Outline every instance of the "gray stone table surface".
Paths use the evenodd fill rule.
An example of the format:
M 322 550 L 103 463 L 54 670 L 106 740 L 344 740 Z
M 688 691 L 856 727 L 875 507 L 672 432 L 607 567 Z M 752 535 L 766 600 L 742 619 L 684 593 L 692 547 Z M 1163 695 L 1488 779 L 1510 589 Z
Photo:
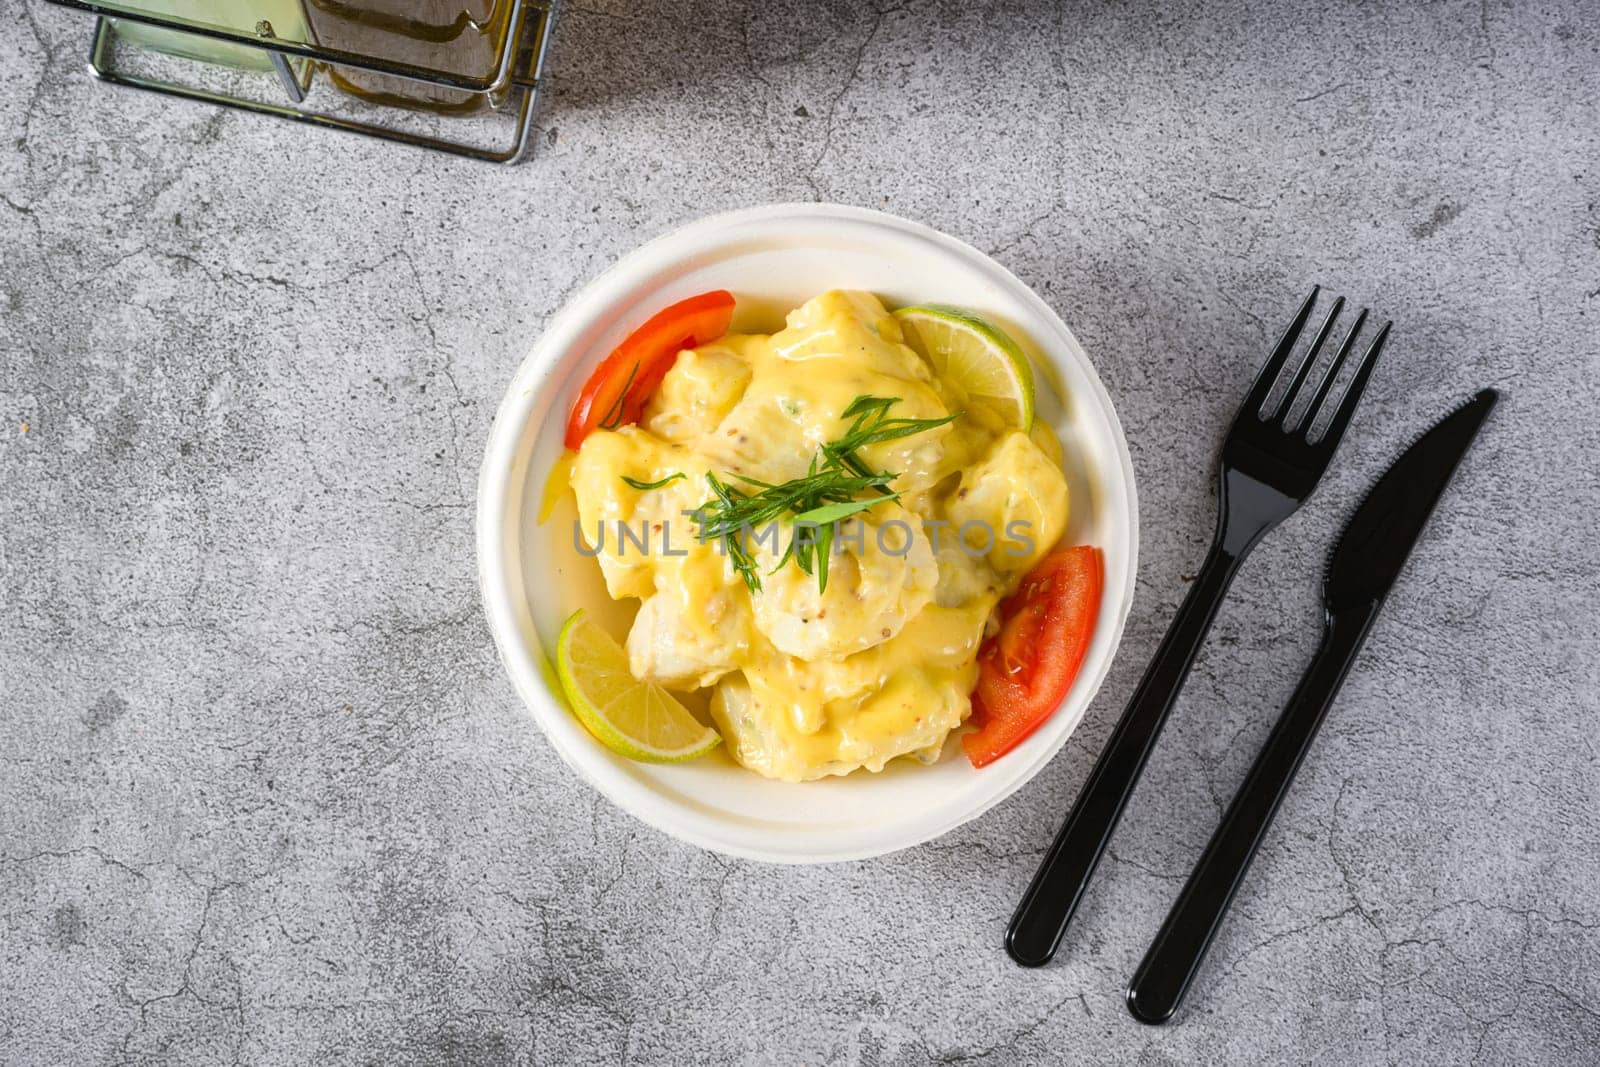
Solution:
M 1600 485 L 1600 7 L 1589 3 L 1147 4 L 786 3 L 568 4 L 559 23 L 534 160 L 508 170 L 97 84 L 85 73 L 86 19 L 38 0 L 9 0 L 0 19 L 0 1063 L 274 1063 L 1579 1062 L 1600 1062 L 1600 711 L 1596 523 Z M 1080 335 L 1117 403 L 1134 455 L 1143 520 L 1137 601 L 1116 667 L 1066 752 L 1005 804 L 934 843 L 870 862 L 792 869 L 724 859 L 673 841 L 625 816 L 562 766 L 502 675 L 479 605 L 471 531 L 476 468 L 497 401 L 527 347 L 573 290 L 648 237 L 730 206 L 814 199 L 869 205 L 923 221 L 985 248 L 1051 301 Z M 1396 319 L 1396 335 L 1348 442 L 1315 501 L 1261 548 L 1236 585 L 1058 962 L 1024 972 L 999 950 L 1003 923 L 1182 595 L 1209 538 L 1213 449 L 1277 326 L 1313 280 Z M 1322 554 L 1356 497 L 1413 434 L 1485 384 L 1506 394 L 1379 623 L 1262 853 L 1180 1022 L 1142 1029 L 1122 1009 L 1125 982 L 1313 648 Z

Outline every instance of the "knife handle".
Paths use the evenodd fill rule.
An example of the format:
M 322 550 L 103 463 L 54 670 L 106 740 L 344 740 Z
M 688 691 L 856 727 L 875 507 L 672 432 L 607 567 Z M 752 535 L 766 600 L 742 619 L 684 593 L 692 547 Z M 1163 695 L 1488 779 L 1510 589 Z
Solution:
M 1128 1011 L 1141 1022 L 1160 1025 L 1173 1015 L 1195 975 L 1254 856 L 1376 616 L 1376 603 L 1366 610 L 1329 618 L 1318 650 L 1136 972 L 1127 993 Z
M 1042 966 L 1052 958 L 1098 864 L 1243 556 L 1219 546 L 1214 546 L 1065 821 L 1041 863 L 1008 925 L 1005 940 L 1006 951 L 1022 966 Z

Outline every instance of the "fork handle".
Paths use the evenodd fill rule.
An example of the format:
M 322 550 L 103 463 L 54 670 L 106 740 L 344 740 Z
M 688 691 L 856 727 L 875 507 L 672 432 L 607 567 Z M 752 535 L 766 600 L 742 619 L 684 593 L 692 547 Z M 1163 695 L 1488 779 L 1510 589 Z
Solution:
M 1051 960 L 1092 876 L 1224 596 L 1252 541 L 1238 551 L 1215 544 L 1066 820 L 1022 898 L 1006 932 L 1006 949 L 1015 961 L 1025 966 L 1041 966 Z
M 1149 1024 L 1162 1024 L 1174 1014 L 1198 969 L 1264 837 L 1378 612 L 1377 605 L 1329 620 L 1320 647 L 1142 961 L 1127 991 L 1127 1007 L 1134 1018 Z

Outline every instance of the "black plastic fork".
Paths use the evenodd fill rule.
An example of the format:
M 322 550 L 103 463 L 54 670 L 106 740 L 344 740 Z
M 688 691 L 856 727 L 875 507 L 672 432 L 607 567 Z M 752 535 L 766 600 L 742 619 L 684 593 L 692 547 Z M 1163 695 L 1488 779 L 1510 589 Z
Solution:
M 1219 476 L 1217 529 L 1208 557 L 1071 811 L 1018 906 L 1006 933 L 1006 950 L 1020 965 L 1041 966 L 1052 958 L 1094 872 L 1233 577 L 1255 544 L 1308 499 L 1327 467 L 1353 415 L 1391 326 L 1387 322 L 1368 346 L 1336 407 L 1327 403 L 1329 395 L 1358 338 L 1369 312 L 1361 310 L 1308 404 L 1301 404 L 1312 371 L 1345 303 L 1336 299 L 1294 372 L 1289 387 L 1269 411 L 1266 405 L 1306 326 L 1320 290 L 1313 288 L 1257 377 L 1223 444 Z M 1324 431 L 1312 436 L 1327 406 L 1334 411 Z

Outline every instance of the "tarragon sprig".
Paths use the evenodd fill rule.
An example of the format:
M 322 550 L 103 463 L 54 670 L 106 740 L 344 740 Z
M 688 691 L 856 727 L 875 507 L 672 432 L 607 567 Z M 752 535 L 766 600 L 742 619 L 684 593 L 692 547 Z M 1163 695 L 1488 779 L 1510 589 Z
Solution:
M 745 535 L 756 527 L 792 515 L 798 527 L 770 575 L 792 558 L 806 575 L 817 575 L 819 592 L 825 592 L 836 523 L 887 502 L 899 500 L 900 494 L 887 488 L 898 474 L 873 470 L 858 453 L 867 446 L 931 430 L 957 419 L 961 412 L 934 419 L 890 418 L 889 411 L 900 399 L 860 395 L 840 415 L 853 420 L 843 437 L 823 445 L 813 456 L 806 475 L 776 485 L 737 474 L 728 476 L 744 485 L 737 487 L 707 471 L 706 479 L 714 496 L 693 513 L 703 541 L 717 539 L 751 594 L 761 591 L 760 572 L 745 542 Z M 804 536 L 814 528 L 816 537 Z
M 648 491 L 661 488 L 676 481 L 688 477 L 681 471 L 652 482 L 646 482 L 624 475 L 621 479 L 631 487 L 639 491 Z

